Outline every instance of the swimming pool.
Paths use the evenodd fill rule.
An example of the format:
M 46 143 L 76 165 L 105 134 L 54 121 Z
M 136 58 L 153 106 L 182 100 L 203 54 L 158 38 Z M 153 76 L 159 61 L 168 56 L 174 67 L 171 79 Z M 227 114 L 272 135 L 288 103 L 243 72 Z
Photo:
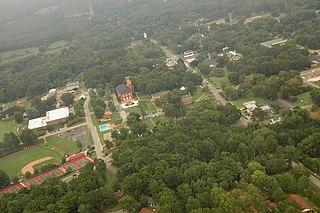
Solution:
M 106 131 L 108 130 L 108 126 L 106 125 L 102 125 L 99 127 L 101 132 Z

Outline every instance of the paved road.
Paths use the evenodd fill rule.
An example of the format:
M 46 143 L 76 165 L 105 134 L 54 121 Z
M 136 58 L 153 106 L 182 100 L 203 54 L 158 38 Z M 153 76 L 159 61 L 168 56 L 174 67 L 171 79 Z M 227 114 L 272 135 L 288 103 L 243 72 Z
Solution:
M 306 81 L 308 80 L 303 80 L 303 82 L 310 85 L 311 86 L 319 89 L 320 87 L 320 86 L 312 82 Z
M 84 106 L 85 117 L 87 122 L 88 129 L 90 130 L 93 140 L 95 149 L 97 156 L 98 159 L 103 159 L 102 150 L 103 150 L 101 144 L 99 136 L 96 128 L 93 124 L 89 109 L 90 96 L 88 95 L 85 101 Z
M 320 189 L 320 182 L 319 177 L 318 177 L 315 175 L 311 174 L 309 178 L 310 182 L 311 182 L 315 185 Z M 302 167 L 306 168 L 303 164 L 294 162 L 292 162 L 292 167 Z M 311 172 L 309 169 L 308 170 Z
M 185 64 L 187 68 L 187 71 L 191 71 L 201 76 L 203 80 L 203 85 L 208 87 L 214 97 L 218 102 L 224 106 L 228 103 L 228 101 L 220 95 L 220 91 L 203 76 L 193 68 L 187 63 L 184 61 Z M 161 48 L 168 58 L 173 58 L 175 57 L 180 58 L 174 54 L 171 50 L 164 46 L 161 46 Z M 239 121 L 239 123 L 243 125 L 247 125 L 250 121 L 251 122 L 250 120 L 243 117 L 241 117 Z M 156 44 L 159 43 L 155 40 L 151 39 L 152 42 Z
M 88 124 L 87 123 L 87 122 L 83 123 L 82 123 L 78 125 L 66 128 L 63 128 L 58 131 L 52 132 L 51 132 L 43 136 L 40 136 L 39 139 L 43 139 L 50 136 L 59 134 L 73 129 L 81 127 Z
M 97 155 L 97 159 L 101 159 L 104 160 L 107 169 L 113 173 L 116 173 L 117 170 L 118 169 L 113 166 L 110 165 L 109 161 L 111 161 L 111 153 L 109 156 L 105 157 L 103 157 L 103 148 L 101 144 L 100 139 L 98 134 L 97 129 L 94 125 L 92 121 L 91 114 L 89 108 L 90 97 L 89 94 L 88 94 L 84 104 L 84 110 L 87 124 L 88 128 L 90 131 L 93 139 L 95 150 Z

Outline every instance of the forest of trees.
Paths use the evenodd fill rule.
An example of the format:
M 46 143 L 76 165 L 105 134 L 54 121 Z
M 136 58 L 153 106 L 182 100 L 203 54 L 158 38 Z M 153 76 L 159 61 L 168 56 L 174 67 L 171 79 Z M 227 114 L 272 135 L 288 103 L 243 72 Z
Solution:
M 294 111 L 284 111 L 285 120 L 280 124 L 266 126 L 255 123 L 246 127 L 235 125 L 239 118 L 239 114 L 235 107 L 229 105 L 223 107 L 203 102 L 200 107 L 187 113 L 186 118 L 176 123 L 158 127 L 154 132 L 154 134 L 140 138 L 136 135 L 126 133 L 118 149 L 113 154 L 115 165 L 119 167 L 118 177 L 125 194 L 134 198 L 137 203 L 142 195 L 152 196 L 158 200 L 161 206 L 160 212 L 251 212 L 255 210 L 261 212 L 268 212 L 266 201 L 270 200 L 278 202 L 278 212 L 299 212 L 298 208 L 287 200 L 287 193 L 296 193 L 304 195 L 319 204 L 319 197 L 313 190 L 308 181 L 308 174 L 298 170 L 291 170 L 292 162 L 309 157 L 319 157 L 320 153 L 317 149 L 316 132 L 319 127 L 319 122 L 312 121 L 305 111 L 298 109 Z M 288 171 L 292 171 L 292 175 L 288 175 Z M 260 197 L 264 193 L 268 195 L 264 197 Z
M 19 13 L 17 22 L 10 26 L 13 17 L 0 8 L 1 20 L 0 51 L 31 47 L 46 46 L 52 42 L 60 40 L 72 41 L 73 47 L 58 54 L 41 54 L 0 65 L 0 103 L 6 103 L 24 97 L 30 99 L 34 110 L 28 111 L 29 118 L 41 116 L 48 110 L 55 108 L 57 100 L 53 96 L 42 102 L 39 96 L 52 88 L 63 86 L 69 79 L 80 80 L 88 88 L 96 88 L 99 95 L 104 96 L 106 86 L 113 88 L 124 82 L 125 76 L 130 76 L 138 92 L 146 95 L 165 90 L 174 90 L 184 85 L 191 94 L 202 81 L 201 76 L 188 71 L 181 60 L 170 70 L 165 65 L 166 57 L 160 47 L 161 43 L 179 54 L 190 49 L 198 52 L 196 64 L 203 74 L 210 74 L 209 70 L 200 63 L 210 56 L 218 62 L 220 75 L 226 68 L 229 85 L 223 85 L 225 96 L 231 100 L 253 95 L 271 100 L 281 98 L 290 99 L 309 90 L 313 104 L 320 106 L 319 90 L 312 90 L 303 84 L 299 73 L 311 65 L 307 48 L 319 48 L 320 18 L 315 11 L 320 9 L 319 0 L 227 0 L 222 2 L 217 0 L 177 0 L 165 1 L 135 0 L 130 1 L 100 0 L 90 1 L 95 13 L 92 17 L 78 15 L 87 11 L 89 5 L 82 3 L 73 8 L 70 1 L 53 0 L 61 9 L 43 18 L 34 14 L 34 8 L 26 6 L 25 12 Z M 99 212 L 118 203 L 113 192 L 121 189 L 125 194 L 120 203 L 121 207 L 131 212 L 146 206 L 145 197 L 150 195 L 160 203 L 160 213 L 258 212 L 270 212 L 266 204 L 268 200 L 278 204 L 274 212 L 301 212 L 296 203 L 286 198 L 292 193 L 306 197 L 315 205 L 320 206 L 320 195 L 308 180 L 309 172 L 292 167 L 294 161 L 299 161 L 314 172 L 320 172 L 319 121 L 311 119 L 306 111 L 299 108 L 279 111 L 283 122 L 272 125 L 253 123 L 247 126 L 239 125 L 240 112 L 232 105 L 220 106 L 209 100 L 199 102 L 196 107 L 187 108 L 180 103 L 180 92 L 173 91 L 173 95 L 169 95 L 158 101 L 157 105 L 164 108 L 167 116 L 174 118 L 170 122 L 158 125 L 151 131 L 141 122 L 138 114 L 132 113 L 128 118 L 129 130 L 124 128 L 111 134 L 117 139 L 118 147 L 113 153 L 114 164 L 118 167 L 117 180 L 112 185 L 106 177 L 104 162 L 98 161 L 84 169 L 79 176 L 67 183 L 52 179 L 41 186 L 35 186 L 29 191 L 23 189 L 19 194 L 1 195 L 0 212 Z M 24 129 L 18 136 L 12 133 L 6 134 L 4 140 L 0 145 L 1 156 L 10 153 L 30 144 L 36 143 L 36 135 Z M 106 104 L 92 93 L 91 104 L 97 118 L 102 118 Z M 73 102 L 71 95 L 63 95 L 63 105 L 75 105 L 75 116 L 83 116 L 83 101 Z M 262 47 L 260 43 L 277 37 L 289 39 L 285 45 L 269 48 Z M 245 57 L 235 62 L 229 62 L 222 49 L 226 47 L 240 53 Z M 11 108 L 7 111 L 19 124 L 23 111 Z M 247 25 L 242 21 L 253 15 L 266 16 Z M 4 186 L 9 184 L 5 174 L 0 170 L 0 183 Z M 129 43 L 143 39 L 142 45 L 131 48 Z M 220 25 L 211 22 L 220 18 L 227 22 Z M 150 38 L 157 40 L 160 44 L 154 44 Z M 144 33 L 148 35 L 147 39 L 142 38 Z M 255 117 L 259 118 L 259 112 L 255 112 Z M 40 3 L 44 7 L 49 3 Z

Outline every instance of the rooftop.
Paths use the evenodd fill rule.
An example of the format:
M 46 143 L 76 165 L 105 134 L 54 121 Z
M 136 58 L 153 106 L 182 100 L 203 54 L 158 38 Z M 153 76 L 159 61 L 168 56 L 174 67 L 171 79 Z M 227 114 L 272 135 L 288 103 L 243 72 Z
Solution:
M 40 128 L 45 127 L 47 126 L 46 117 L 40 117 L 42 118 L 38 118 L 30 120 L 29 119 L 28 125 L 28 129 L 31 129 L 29 130 Z
M 63 107 L 65 108 L 62 108 L 46 112 L 46 119 L 47 119 L 46 121 L 48 122 L 57 120 L 69 117 L 69 108 L 67 107 Z
M 282 38 L 279 38 L 275 39 L 268 41 L 260 43 L 261 45 L 266 47 L 270 48 L 275 45 L 282 44 L 288 41 L 286 40 L 285 40 Z
M 133 91 L 127 86 L 123 84 L 120 85 L 116 87 L 117 93 L 122 94 L 129 93 Z
M 169 93 L 169 91 L 167 90 L 165 91 L 163 91 L 151 94 L 151 95 L 153 98 L 158 97 L 164 96 L 165 95 Z

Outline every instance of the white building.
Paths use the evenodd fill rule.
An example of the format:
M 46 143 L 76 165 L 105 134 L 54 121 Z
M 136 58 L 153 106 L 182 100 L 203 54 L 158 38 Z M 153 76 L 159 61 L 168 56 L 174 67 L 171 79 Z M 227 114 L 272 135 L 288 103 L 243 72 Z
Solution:
M 252 115 L 253 111 L 257 108 L 256 101 L 252 101 L 248 102 L 245 102 L 243 105 L 247 114 Z
M 46 115 L 47 116 L 29 120 L 28 125 L 28 129 L 32 130 L 42 128 L 46 128 L 47 126 L 51 126 L 56 125 L 60 123 L 64 123 L 67 122 L 69 115 L 69 109 L 68 107 L 64 107 L 59 109 L 53 110 L 46 112 Z

